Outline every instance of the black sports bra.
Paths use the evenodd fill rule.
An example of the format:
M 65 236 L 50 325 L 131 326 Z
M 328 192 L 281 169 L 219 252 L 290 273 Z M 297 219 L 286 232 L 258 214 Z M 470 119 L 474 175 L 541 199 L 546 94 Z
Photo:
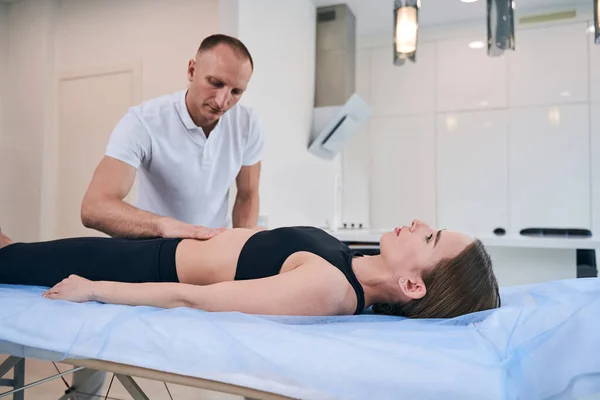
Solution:
M 241 250 L 237 265 L 235 280 L 257 279 L 277 275 L 286 259 L 295 252 L 305 251 L 313 253 L 321 257 L 339 269 L 346 277 L 356 293 L 357 303 L 355 314 L 361 313 L 364 308 L 364 292 L 351 267 L 353 257 L 362 257 L 362 254 L 349 248 L 333 236 L 320 229 L 312 227 L 300 226 L 296 227 L 287 227 L 258 232 L 249 239 Z

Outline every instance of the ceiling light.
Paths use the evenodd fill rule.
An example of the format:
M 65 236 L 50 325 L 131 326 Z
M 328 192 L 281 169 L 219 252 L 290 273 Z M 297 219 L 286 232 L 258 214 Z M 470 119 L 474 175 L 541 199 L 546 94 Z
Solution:
M 473 3 L 479 0 L 460 0 L 464 3 Z
M 468 46 L 472 49 L 480 49 L 484 47 L 484 42 L 480 41 L 472 41 L 474 42 L 470 42 Z
M 416 52 L 418 40 L 418 14 L 420 6 L 420 0 L 395 0 L 394 7 L 394 65 L 403 65 L 406 59 L 416 62 Z
M 499 56 L 503 54 L 505 50 L 515 50 L 514 9 L 514 0 L 487 0 L 487 26 L 488 54 L 491 56 Z

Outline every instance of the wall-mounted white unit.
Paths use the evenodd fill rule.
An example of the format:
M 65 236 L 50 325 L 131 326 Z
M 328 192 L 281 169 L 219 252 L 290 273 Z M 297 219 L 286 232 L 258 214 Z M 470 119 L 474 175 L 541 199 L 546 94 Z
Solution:
M 348 141 L 360 128 L 367 120 L 371 113 L 370 106 L 356 93 L 342 106 L 317 107 L 313 113 L 313 122 L 312 127 L 313 133 L 317 135 L 310 144 L 309 151 L 318 156 L 327 159 L 332 159 L 341 151 L 343 147 Z
M 313 113 L 312 131 L 308 150 L 320 158 L 331 159 L 340 152 L 342 148 L 367 120 L 371 113 L 371 109 L 365 101 L 355 92 L 356 78 L 356 23 L 355 16 L 346 4 L 318 8 L 317 13 L 315 99 L 315 107 Z

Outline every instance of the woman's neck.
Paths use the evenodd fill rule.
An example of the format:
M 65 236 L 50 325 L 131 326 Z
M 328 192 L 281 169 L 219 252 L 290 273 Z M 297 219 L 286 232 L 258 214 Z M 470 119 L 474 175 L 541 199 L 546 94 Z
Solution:
M 352 264 L 352 268 L 356 277 L 363 288 L 365 296 L 365 309 L 375 303 L 398 302 L 398 288 L 393 271 L 387 269 L 380 255 L 377 256 L 367 256 L 354 258 Z

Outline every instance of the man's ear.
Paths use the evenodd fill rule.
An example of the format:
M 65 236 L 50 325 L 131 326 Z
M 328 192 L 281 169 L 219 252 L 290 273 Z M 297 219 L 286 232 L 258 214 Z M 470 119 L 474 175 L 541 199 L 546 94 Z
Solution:
M 425 296 L 426 292 L 426 288 L 423 280 L 419 277 L 413 277 L 409 278 L 405 277 L 398 278 L 398 285 L 400 289 L 402 294 L 410 300 L 416 300 L 421 298 Z
M 187 71 L 188 79 L 190 82 L 192 81 L 194 77 L 196 64 L 195 59 L 191 58 L 188 63 L 188 67 Z

